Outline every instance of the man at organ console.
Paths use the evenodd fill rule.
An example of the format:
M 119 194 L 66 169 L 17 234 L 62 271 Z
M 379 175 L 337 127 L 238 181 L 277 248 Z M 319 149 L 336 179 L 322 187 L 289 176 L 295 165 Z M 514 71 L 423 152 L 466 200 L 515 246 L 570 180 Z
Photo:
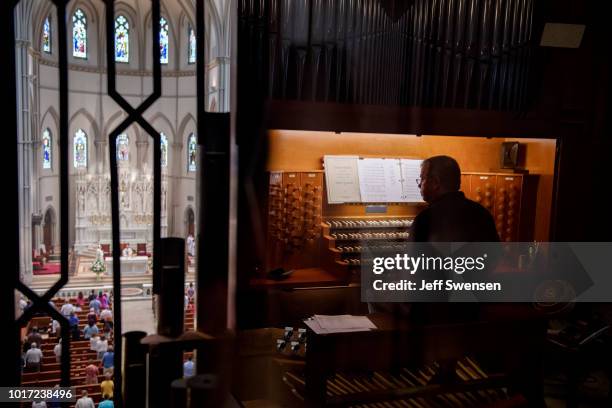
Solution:
M 420 189 L 423 200 L 429 205 L 420 212 L 413 221 L 410 234 L 410 241 L 417 242 L 500 242 L 493 217 L 482 205 L 466 198 L 463 192 L 459 191 L 461 186 L 461 170 L 456 160 L 448 156 L 441 155 L 430 157 L 422 162 L 420 176 L 416 181 Z M 424 324 L 436 322 L 472 320 L 478 315 L 478 304 L 456 304 L 451 307 L 447 304 L 403 303 L 371 303 L 369 307 L 370 312 L 383 312 L 392 313 L 398 316 L 409 316 L 411 321 Z M 443 296 L 439 300 L 444 302 L 447 298 Z
M 483 206 L 465 197 L 464 193 L 460 191 L 461 177 L 460 168 L 456 160 L 448 156 L 434 156 L 422 161 L 420 179 L 416 179 L 424 201 L 429 205 L 417 215 L 412 225 L 411 240 L 417 242 L 496 242 L 500 240 L 496 229 L 493 217 Z

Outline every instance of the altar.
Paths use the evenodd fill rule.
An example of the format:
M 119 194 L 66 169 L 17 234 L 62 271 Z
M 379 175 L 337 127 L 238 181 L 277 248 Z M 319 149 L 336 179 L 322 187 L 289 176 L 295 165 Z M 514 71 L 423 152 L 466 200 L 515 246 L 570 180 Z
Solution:
M 148 256 L 136 256 L 124 257 L 120 257 L 121 271 L 121 275 L 140 275 L 148 273 Z M 112 275 L 113 271 L 113 257 L 105 257 L 106 275 Z
M 78 176 L 76 180 L 75 237 L 74 250 L 79 254 L 101 244 L 111 244 L 112 238 L 110 188 L 110 178 L 108 174 L 88 174 Z M 153 181 L 150 175 L 137 172 L 132 173 L 129 167 L 122 163 L 119 169 L 119 208 L 120 240 L 134 247 L 140 243 L 145 243 L 151 248 L 153 241 Z M 161 226 L 161 236 L 167 236 L 167 180 L 164 174 L 162 178 Z

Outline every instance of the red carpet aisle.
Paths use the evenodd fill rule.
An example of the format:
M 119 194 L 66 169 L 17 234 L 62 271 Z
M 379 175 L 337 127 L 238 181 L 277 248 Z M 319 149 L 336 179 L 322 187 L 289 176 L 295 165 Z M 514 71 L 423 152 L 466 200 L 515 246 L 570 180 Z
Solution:
M 40 275 L 59 274 L 60 272 L 60 263 L 48 263 L 41 269 L 39 269 L 35 267 L 33 269 L 33 274 L 36 275 Z M 37 265 L 38 263 L 33 261 L 33 265 Z

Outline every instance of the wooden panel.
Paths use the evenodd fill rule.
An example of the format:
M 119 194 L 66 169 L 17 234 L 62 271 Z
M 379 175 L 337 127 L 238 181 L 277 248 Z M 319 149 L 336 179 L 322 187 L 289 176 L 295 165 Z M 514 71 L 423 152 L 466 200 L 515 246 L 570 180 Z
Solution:
M 534 175 L 538 175 L 537 185 L 531 185 L 532 181 L 527 181 L 530 185 L 526 186 L 535 189 L 535 217 L 533 240 L 541 241 L 545 241 L 549 240 L 551 220 L 551 210 L 553 203 L 553 197 L 554 175 L 556 148 L 557 141 L 553 139 L 549 140 L 539 139 L 522 139 L 508 138 L 507 141 L 517 141 L 521 143 L 521 153 L 519 156 L 519 165 L 529 170 L 530 174 Z
M 489 174 L 470 174 L 470 189 L 467 197 L 479 203 L 493 213 L 493 207 L 495 200 L 495 188 L 496 180 L 495 175 Z
M 288 270 L 319 266 L 320 242 L 320 229 L 322 205 L 323 174 L 320 170 L 309 172 L 271 172 L 269 182 L 267 234 L 266 269 L 260 273 L 263 275 L 272 269 L 281 268 Z
M 463 173 L 477 172 L 488 173 L 500 173 L 499 162 L 501 143 L 508 141 L 519 141 L 521 145 L 521 153 L 519 159 L 519 166 L 529 171 L 530 175 L 538 175 L 538 181 L 535 187 L 535 212 L 532 238 L 539 241 L 547 241 L 549 236 L 556 148 L 556 143 L 554 139 L 505 138 L 501 137 L 493 138 L 462 136 L 422 136 L 393 134 L 355 133 L 345 132 L 341 133 L 287 130 L 270 130 L 269 137 L 268 171 L 285 170 L 303 171 L 323 169 L 322 159 L 324 155 L 357 155 L 363 157 L 401 157 L 422 159 L 436 155 L 449 155 L 457 160 Z M 323 215 L 336 217 L 349 216 L 366 216 L 366 206 L 359 204 L 329 205 L 324 193 Z M 387 216 L 415 216 L 420 210 L 420 206 L 413 204 L 392 204 L 387 205 Z M 474 199 L 469 193 L 475 187 L 469 185 L 471 178 L 462 177 L 462 189 L 468 197 Z
M 495 202 L 494 215 L 498 232 L 502 241 L 519 241 L 519 229 L 521 213 L 521 200 L 523 189 L 523 177 L 519 175 L 496 175 L 496 198 Z
M 354 133 L 344 133 L 277 130 L 271 130 L 269 134 L 269 151 L 267 167 L 269 171 L 281 170 L 288 171 L 304 171 L 323 169 L 323 155 L 358 155 L 364 157 L 384 157 L 424 159 L 431 156 L 445 154 L 455 158 L 463 171 L 496 171 L 499 167 L 499 150 L 504 138 L 493 138 L 446 136 L 423 136 L 392 134 Z

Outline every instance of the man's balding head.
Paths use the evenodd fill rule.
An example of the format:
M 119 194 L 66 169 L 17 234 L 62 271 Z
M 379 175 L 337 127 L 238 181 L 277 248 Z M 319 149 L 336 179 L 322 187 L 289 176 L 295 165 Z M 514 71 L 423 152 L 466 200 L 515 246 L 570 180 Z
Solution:
M 421 167 L 421 183 L 420 187 L 423 198 L 426 202 L 430 202 L 443 194 L 450 192 L 455 192 L 459 190 L 461 181 L 461 173 L 460 168 L 456 160 L 448 156 L 441 155 L 431 157 L 423 161 Z

